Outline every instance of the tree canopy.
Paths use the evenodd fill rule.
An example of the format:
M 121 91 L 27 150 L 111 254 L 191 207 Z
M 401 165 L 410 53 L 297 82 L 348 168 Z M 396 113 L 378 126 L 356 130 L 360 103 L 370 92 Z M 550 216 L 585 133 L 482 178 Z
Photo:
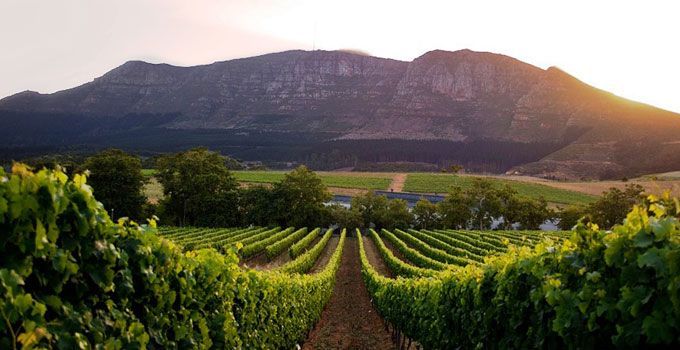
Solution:
M 164 198 L 161 203 L 162 207 L 161 211 L 167 219 L 180 225 L 215 226 L 234 226 L 239 224 L 237 182 L 225 165 L 225 159 L 220 155 L 205 148 L 196 148 L 180 153 L 160 157 L 157 161 L 157 172 L 156 177 L 163 186 Z
M 606 191 L 594 202 L 586 206 L 572 206 L 564 209 L 557 215 L 560 219 L 559 227 L 566 230 L 572 228 L 577 222 L 581 218 L 585 217 L 586 221 L 595 223 L 601 227 L 606 228 L 610 228 L 617 223 L 620 223 L 635 204 L 639 204 L 644 198 L 644 188 L 637 184 L 629 184 L 623 190 L 613 187 Z
M 312 227 L 322 225 L 325 217 L 325 208 L 324 203 L 330 200 L 332 196 L 323 183 L 320 177 L 303 165 L 299 167 L 287 174 L 282 181 L 274 184 L 273 189 L 273 206 L 278 209 L 275 214 L 280 224 L 285 225 L 299 227 L 309 226 Z
M 142 213 L 142 207 L 147 200 L 142 191 L 146 180 L 142 174 L 141 160 L 137 157 L 118 149 L 110 149 L 99 153 L 86 159 L 80 170 L 89 170 L 89 182 L 92 187 L 97 199 L 102 202 L 113 218 L 128 217 L 140 220 Z

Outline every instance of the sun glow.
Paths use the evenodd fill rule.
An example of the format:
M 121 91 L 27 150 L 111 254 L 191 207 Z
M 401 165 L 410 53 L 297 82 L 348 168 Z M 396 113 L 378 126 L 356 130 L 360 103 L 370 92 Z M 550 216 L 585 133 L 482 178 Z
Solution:
M 237 0 L 233 1 L 136 1 L 96 2 L 69 0 L 60 3 L 10 0 L 0 4 L 0 31 L 5 49 L 0 58 L 0 97 L 27 89 L 50 92 L 86 82 L 129 59 L 191 65 L 289 49 L 353 49 L 384 57 L 410 60 L 432 49 L 456 50 L 465 48 L 502 53 L 544 68 L 555 65 L 590 84 L 626 97 L 680 112 L 677 83 L 680 78 L 680 46 L 676 43 L 680 25 L 676 18 L 680 5 L 670 1 L 564 1 L 558 2 L 532 1 L 361 1 L 357 0 L 329 1 L 298 0 L 292 1 Z

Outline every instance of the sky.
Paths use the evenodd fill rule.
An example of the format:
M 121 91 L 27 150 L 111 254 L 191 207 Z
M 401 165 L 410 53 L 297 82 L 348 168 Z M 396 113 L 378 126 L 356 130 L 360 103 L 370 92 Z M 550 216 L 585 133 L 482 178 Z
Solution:
M 340 1 L 306 0 L 114 0 L 0 0 L 0 98 L 25 90 L 49 93 L 86 83 L 129 60 L 138 59 L 156 63 L 167 63 L 184 66 L 202 64 L 292 49 L 355 49 L 377 56 L 409 61 L 433 49 L 453 50 L 468 49 L 501 53 L 543 68 L 557 66 L 587 83 L 624 97 L 680 113 L 680 2 L 671 0 L 630 1 L 626 0 L 510 1 L 506 0 L 454 1 L 344 0 Z

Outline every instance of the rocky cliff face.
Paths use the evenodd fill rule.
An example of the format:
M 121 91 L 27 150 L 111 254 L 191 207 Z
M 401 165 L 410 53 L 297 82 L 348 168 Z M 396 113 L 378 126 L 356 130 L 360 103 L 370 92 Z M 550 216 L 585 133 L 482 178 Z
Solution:
M 182 67 L 131 61 L 82 86 L 48 95 L 26 92 L 0 100 L 0 111 L 26 114 L 78 115 L 93 122 L 111 120 L 138 115 L 162 115 L 166 117 L 143 121 L 145 126 L 169 130 L 222 130 L 250 132 L 291 132 L 318 133 L 339 140 L 385 139 L 440 140 L 467 142 L 486 140 L 525 143 L 563 143 L 566 147 L 524 167 L 518 167 L 513 171 L 540 174 L 565 174 L 590 162 L 610 162 L 606 171 L 624 172 L 636 162 L 627 160 L 628 141 L 659 144 L 665 163 L 680 167 L 680 158 L 672 155 L 680 141 L 680 116 L 644 105 L 624 100 L 586 85 L 556 68 L 544 70 L 502 55 L 465 50 L 450 52 L 436 50 L 427 53 L 411 62 L 398 61 L 338 51 L 291 51 L 191 67 Z M 640 171 L 661 168 L 653 162 Z M 106 133 L 93 127 L 88 126 L 89 133 Z

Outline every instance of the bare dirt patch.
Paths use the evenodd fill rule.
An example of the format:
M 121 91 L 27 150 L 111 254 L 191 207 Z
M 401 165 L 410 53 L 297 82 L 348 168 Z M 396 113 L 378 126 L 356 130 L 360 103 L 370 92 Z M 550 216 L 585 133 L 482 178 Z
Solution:
M 239 263 L 240 266 L 244 268 L 251 268 L 260 270 L 264 269 L 262 267 L 269 263 L 265 253 L 263 252 L 262 252 L 250 258 L 241 260 Z
M 405 182 L 408 175 L 409 174 L 403 173 L 399 173 L 395 174 L 390 185 L 390 190 L 394 191 L 395 192 L 401 192 L 403 191 Z
M 284 252 L 275 258 L 273 260 L 269 261 L 264 253 L 260 254 L 252 259 L 248 260 L 245 265 L 251 268 L 258 270 L 271 270 L 279 267 L 285 264 L 291 260 L 287 250 L 284 251 Z

